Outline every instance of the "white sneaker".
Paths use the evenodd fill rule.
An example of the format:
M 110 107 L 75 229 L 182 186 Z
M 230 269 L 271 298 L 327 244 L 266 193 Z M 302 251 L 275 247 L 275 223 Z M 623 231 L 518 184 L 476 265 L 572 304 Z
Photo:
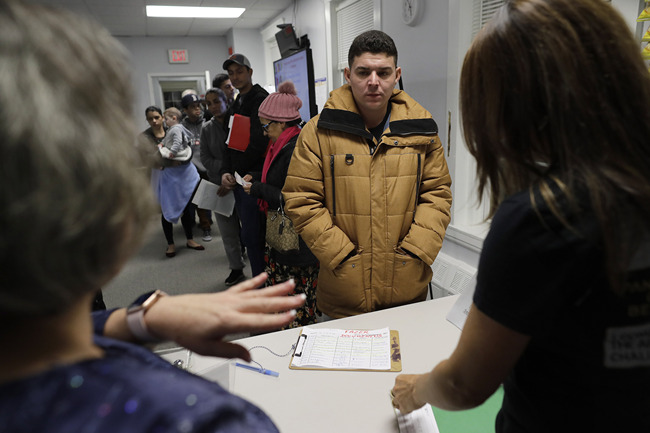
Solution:
M 204 230 L 202 240 L 208 242 L 212 240 L 211 231 L 209 230 Z

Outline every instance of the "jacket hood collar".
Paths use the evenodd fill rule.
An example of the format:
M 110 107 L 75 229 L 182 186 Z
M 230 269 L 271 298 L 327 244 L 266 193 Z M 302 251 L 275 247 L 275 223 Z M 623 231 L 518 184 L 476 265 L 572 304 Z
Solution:
M 317 127 L 321 128 L 345 132 L 360 136 L 372 140 L 372 135 L 366 128 L 353 97 L 349 84 L 345 84 L 332 92 L 319 117 Z M 438 133 L 438 128 L 430 113 L 426 110 L 416 101 L 403 91 L 394 89 L 390 100 L 391 106 L 391 112 L 388 135 L 432 135 Z

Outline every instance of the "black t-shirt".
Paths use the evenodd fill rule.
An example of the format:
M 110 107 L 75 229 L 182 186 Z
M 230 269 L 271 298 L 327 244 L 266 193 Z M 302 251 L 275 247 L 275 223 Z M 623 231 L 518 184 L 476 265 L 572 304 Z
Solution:
M 369 128 L 369 132 L 373 135 L 377 142 L 381 141 L 381 137 L 383 133 L 388 126 L 388 122 L 390 117 L 391 109 L 391 104 L 389 103 L 384 117 L 380 123 L 374 127 Z M 373 154 L 376 149 L 377 145 L 373 142 L 369 140 L 370 153 Z
M 530 193 L 526 191 L 512 196 L 502 203 L 494 218 L 481 255 L 474 302 L 481 311 L 504 326 L 530 336 L 530 343 L 505 381 L 505 398 L 497 423 L 497 432 L 650 432 L 650 254 L 640 253 L 621 296 L 614 293 L 608 285 L 598 225 L 588 206 L 568 217 L 574 230 L 567 229 L 554 217 L 536 192 L 537 213 L 531 204 Z M 642 247 L 649 250 L 646 242 Z

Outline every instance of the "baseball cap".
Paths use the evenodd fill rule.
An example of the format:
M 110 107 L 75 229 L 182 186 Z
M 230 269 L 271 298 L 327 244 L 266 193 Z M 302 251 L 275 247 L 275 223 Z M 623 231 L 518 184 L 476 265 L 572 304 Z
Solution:
M 183 97 L 181 101 L 182 108 L 186 108 L 191 104 L 195 102 L 199 102 L 202 100 L 201 99 L 198 95 L 194 94 L 188 94 Z
M 233 63 L 251 68 L 251 65 L 247 57 L 242 54 L 234 53 L 236 54 L 231 55 L 223 64 L 223 69 L 226 70 Z

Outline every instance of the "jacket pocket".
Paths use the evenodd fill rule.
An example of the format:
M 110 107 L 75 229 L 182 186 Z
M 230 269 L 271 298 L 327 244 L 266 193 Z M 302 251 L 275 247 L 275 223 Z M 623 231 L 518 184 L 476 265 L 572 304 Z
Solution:
M 321 267 L 319 278 L 317 293 L 319 303 L 335 307 L 338 311 L 355 312 L 360 312 L 365 311 L 365 283 L 362 254 L 356 254 L 332 270 Z
M 393 271 L 392 294 L 392 305 L 398 305 L 426 299 L 427 284 L 431 281 L 432 275 L 431 268 L 418 258 L 403 254 L 396 251 L 393 255 Z

